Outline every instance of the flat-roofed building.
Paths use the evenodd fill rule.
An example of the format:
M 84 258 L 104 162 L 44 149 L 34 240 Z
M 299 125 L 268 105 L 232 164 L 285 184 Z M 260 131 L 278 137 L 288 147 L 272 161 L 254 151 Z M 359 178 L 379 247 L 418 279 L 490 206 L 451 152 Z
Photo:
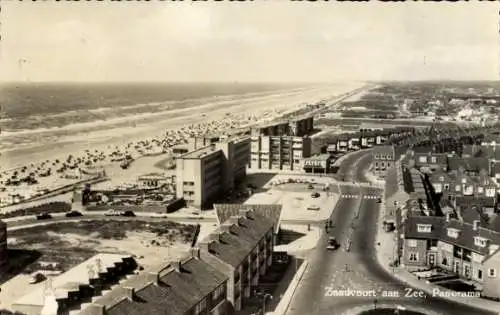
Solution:
M 284 119 L 268 122 L 252 127 L 251 135 L 272 136 L 302 136 L 311 135 L 314 130 L 314 117 L 305 115 L 307 116 L 302 116 L 291 119 Z
M 235 184 L 246 177 L 246 168 L 250 155 L 250 139 L 247 137 L 239 137 L 215 143 L 187 153 L 178 157 L 176 164 L 176 193 L 178 198 L 185 198 L 187 205 L 203 208 L 206 208 L 216 201 L 226 192 L 234 188 Z
M 251 138 L 251 157 L 250 162 L 248 165 L 251 170 L 302 170 L 302 160 L 310 156 L 312 148 L 312 142 L 310 137 L 306 136 L 302 137 L 296 136 L 269 136 L 253 135 Z
M 323 174 L 330 173 L 330 167 L 333 159 L 331 155 L 329 154 L 321 154 L 304 159 L 303 164 L 304 170 L 308 173 L 316 173 Z

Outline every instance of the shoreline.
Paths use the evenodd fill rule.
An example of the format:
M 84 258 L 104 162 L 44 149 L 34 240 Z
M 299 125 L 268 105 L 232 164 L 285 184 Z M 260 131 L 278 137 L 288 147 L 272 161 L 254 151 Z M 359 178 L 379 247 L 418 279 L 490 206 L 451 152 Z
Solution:
M 0 165 L 4 166 L 0 171 L 17 168 L 29 164 L 49 159 L 60 158 L 70 152 L 79 152 L 89 148 L 106 150 L 107 145 L 119 146 L 149 138 L 161 137 L 167 129 L 177 129 L 186 125 L 197 124 L 222 118 L 228 112 L 234 114 L 245 112 L 251 115 L 265 110 L 270 111 L 293 107 L 302 107 L 304 102 L 313 103 L 328 97 L 332 99 L 341 95 L 357 89 L 363 86 L 362 84 L 346 84 L 331 90 L 323 88 L 323 93 L 316 94 L 317 89 L 310 90 L 294 99 L 290 100 L 288 95 L 277 95 L 258 101 L 250 101 L 257 104 L 250 106 L 247 101 L 240 102 L 236 100 L 229 102 L 225 101 L 212 104 L 207 104 L 203 107 L 204 112 L 199 112 L 193 108 L 185 108 L 171 111 L 164 117 L 160 117 L 153 123 L 147 121 L 134 127 L 126 126 L 120 126 L 112 129 L 83 132 L 72 135 L 61 136 L 55 141 L 0 151 Z

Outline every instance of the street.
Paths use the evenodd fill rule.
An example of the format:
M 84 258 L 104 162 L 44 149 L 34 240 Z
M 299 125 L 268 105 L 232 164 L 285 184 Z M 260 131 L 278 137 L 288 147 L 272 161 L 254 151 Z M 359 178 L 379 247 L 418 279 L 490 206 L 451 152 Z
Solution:
M 413 291 L 406 285 L 386 272 L 377 262 L 374 244 L 376 231 L 376 226 L 380 205 L 375 199 L 365 199 L 360 196 L 377 193 L 381 195 L 382 191 L 375 188 L 355 187 L 342 186 L 342 194 L 359 196 L 355 198 L 340 198 L 331 217 L 334 227 L 322 236 L 317 247 L 311 250 L 309 267 L 297 289 L 288 310 L 286 315 L 298 315 L 309 314 L 314 315 L 341 314 L 355 307 L 373 305 L 374 309 L 377 303 L 383 303 L 408 307 L 417 307 L 447 315 L 479 315 L 492 313 L 442 299 L 425 295 L 421 296 L 418 290 Z M 370 163 L 369 152 L 344 160 L 339 171 L 346 181 L 367 181 L 364 174 Z M 327 251 L 325 248 L 328 236 L 335 236 L 342 246 L 335 251 Z M 352 241 L 349 251 L 344 250 L 347 241 Z

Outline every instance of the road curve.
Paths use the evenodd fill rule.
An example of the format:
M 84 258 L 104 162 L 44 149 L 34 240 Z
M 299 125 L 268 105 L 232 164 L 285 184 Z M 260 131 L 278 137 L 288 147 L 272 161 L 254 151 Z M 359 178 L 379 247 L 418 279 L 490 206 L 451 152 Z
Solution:
M 342 248 L 333 252 L 325 251 L 326 237 L 326 232 L 322 237 L 318 246 L 310 252 L 310 263 L 300 285 L 297 289 L 288 310 L 285 315 L 320 315 L 343 314 L 354 308 L 379 304 L 401 305 L 409 309 L 414 308 L 424 309 L 433 314 L 437 313 L 445 315 L 488 315 L 493 313 L 436 297 L 426 296 L 420 297 L 406 296 L 412 289 L 385 271 L 379 264 L 376 258 L 375 246 L 376 224 L 381 206 L 373 199 L 359 198 L 340 198 L 331 217 L 335 226 L 328 234 L 336 237 L 344 247 L 346 240 L 352 241 L 350 251 L 346 251 Z M 346 158 L 343 162 L 339 170 L 346 181 L 367 181 L 364 174 L 370 163 L 369 151 Z M 342 194 L 363 196 L 382 193 L 377 188 L 351 187 L 343 186 Z M 349 294 L 363 294 L 366 296 L 345 296 Z M 344 296 L 327 296 L 333 293 L 340 294 Z

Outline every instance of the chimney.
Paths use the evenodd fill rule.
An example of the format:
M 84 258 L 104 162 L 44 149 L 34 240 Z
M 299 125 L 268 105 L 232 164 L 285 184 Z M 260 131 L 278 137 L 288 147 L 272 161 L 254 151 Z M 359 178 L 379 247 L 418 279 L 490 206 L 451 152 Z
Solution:
M 200 248 L 192 248 L 190 249 L 191 255 L 192 257 L 198 259 L 202 258 L 200 256 Z
M 242 217 L 249 219 L 253 219 L 253 209 L 246 209 L 244 210 L 240 210 L 239 212 L 240 216 L 244 216 Z
M 473 230 L 476 231 L 478 230 L 480 222 L 479 220 L 474 220 L 473 223 Z
M 88 313 L 86 314 L 95 315 L 105 315 L 105 307 L 102 305 L 91 303 L 93 304 L 88 305 L 88 308 L 87 306 Z
M 124 289 L 127 299 L 131 300 L 129 301 L 134 301 L 135 292 L 135 288 L 133 287 L 124 287 Z
M 174 268 L 176 272 L 181 272 L 182 270 L 182 261 L 180 260 L 176 260 L 170 263 L 170 265 Z
M 149 272 L 147 275 L 147 279 L 149 282 L 153 282 L 155 285 L 159 285 L 160 281 L 160 276 L 158 272 Z

